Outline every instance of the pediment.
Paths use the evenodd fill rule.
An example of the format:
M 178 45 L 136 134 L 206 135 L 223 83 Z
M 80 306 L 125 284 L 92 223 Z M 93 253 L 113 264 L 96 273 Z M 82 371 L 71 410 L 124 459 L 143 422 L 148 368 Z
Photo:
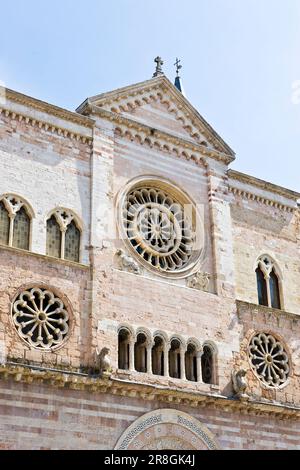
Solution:
M 155 129 L 206 147 L 228 155 L 234 159 L 235 155 L 233 151 L 213 129 L 174 85 L 163 75 L 141 83 L 89 98 L 88 102 L 107 111 L 124 117 Z M 78 112 L 82 111 L 80 106 Z

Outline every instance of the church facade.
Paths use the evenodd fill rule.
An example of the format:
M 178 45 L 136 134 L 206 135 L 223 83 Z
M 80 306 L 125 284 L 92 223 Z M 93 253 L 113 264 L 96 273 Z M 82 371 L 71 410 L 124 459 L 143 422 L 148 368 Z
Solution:
M 158 62 L 156 73 L 150 80 L 87 99 L 74 113 L 7 89 L 0 90 L 0 449 L 207 449 L 300 449 L 300 210 L 298 204 L 300 194 L 230 169 L 235 156 L 233 151 L 192 106 L 178 88 L 165 77 Z

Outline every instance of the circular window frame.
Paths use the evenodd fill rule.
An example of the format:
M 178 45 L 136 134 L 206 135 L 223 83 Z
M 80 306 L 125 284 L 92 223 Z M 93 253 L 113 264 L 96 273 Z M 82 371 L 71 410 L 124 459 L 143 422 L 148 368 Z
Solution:
M 197 208 L 195 201 L 183 190 L 176 185 L 170 180 L 153 175 L 147 175 L 130 180 L 120 191 L 117 196 L 116 206 L 117 210 L 117 226 L 119 235 L 128 250 L 134 257 L 147 271 L 155 274 L 161 277 L 169 279 L 183 279 L 188 277 L 199 271 L 201 264 L 201 259 L 204 252 L 205 244 L 205 234 L 203 221 Z M 180 203 L 192 205 L 193 209 L 192 222 L 196 235 L 196 244 L 199 248 L 194 250 L 186 265 L 182 268 L 174 271 L 165 271 L 149 264 L 142 256 L 138 254 L 130 242 L 128 238 L 127 232 L 124 226 L 122 214 L 126 197 L 128 193 L 136 189 L 142 189 L 146 187 L 164 191 Z
M 250 369 L 255 378 L 258 380 L 261 387 L 269 391 L 273 391 L 280 390 L 288 386 L 291 380 L 293 374 L 292 361 L 291 355 L 287 346 L 286 343 L 281 336 L 274 332 L 269 330 L 263 331 L 257 331 L 251 334 L 249 341 L 248 339 L 247 352 L 247 356 L 248 362 L 250 366 Z M 274 385 L 272 386 L 267 384 L 260 376 L 257 372 L 253 364 L 252 364 L 250 348 L 252 342 L 255 337 L 261 334 L 264 334 L 268 336 L 271 336 L 282 345 L 284 351 L 288 358 L 289 373 L 286 381 L 280 385 Z
M 20 287 L 17 291 L 15 295 L 10 299 L 10 322 L 13 330 L 15 334 L 29 350 L 37 351 L 41 353 L 48 354 L 55 353 L 59 350 L 63 348 L 69 340 L 73 333 L 74 328 L 75 324 L 74 315 L 73 309 L 69 300 L 67 296 L 58 289 L 57 288 L 42 282 L 38 283 L 29 283 Z M 61 343 L 49 348 L 43 348 L 39 347 L 29 344 L 25 338 L 20 334 L 14 322 L 13 316 L 14 314 L 13 309 L 15 303 L 22 292 L 29 291 L 33 289 L 40 289 L 47 290 L 51 292 L 58 298 L 62 301 L 67 312 L 69 317 L 68 322 L 68 331 L 63 339 Z

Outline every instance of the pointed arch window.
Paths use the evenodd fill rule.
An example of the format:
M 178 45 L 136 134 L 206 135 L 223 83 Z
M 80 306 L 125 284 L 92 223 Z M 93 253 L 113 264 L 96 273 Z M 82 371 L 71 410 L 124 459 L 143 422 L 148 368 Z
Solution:
M 256 273 L 257 283 L 258 299 L 259 305 L 261 305 L 277 309 L 281 309 L 283 304 L 282 300 L 281 289 L 281 280 L 278 269 L 274 261 L 268 256 L 263 256 L 259 258 L 257 264 Z
M 0 200 L 0 244 L 9 246 L 29 251 L 30 245 L 31 223 L 32 215 L 28 206 L 21 198 L 13 195 L 4 195 Z
M 74 214 L 70 211 L 62 210 L 57 209 L 50 217 L 47 221 L 47 242 L 46 255 L 75 262 L 80 262 L 80 256 L 81 232 L 80 230 Z

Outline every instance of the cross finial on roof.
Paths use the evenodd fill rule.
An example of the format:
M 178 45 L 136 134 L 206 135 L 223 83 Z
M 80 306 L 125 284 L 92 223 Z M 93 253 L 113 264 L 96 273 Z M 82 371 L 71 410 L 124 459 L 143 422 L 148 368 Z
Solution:
M 174 66 L 176 66 L 176 69 L 177 77 L 179 77 L 179 73 L 182 68 L 181 61 L 180 59 L 176 58 L 176 62 L 175 62 Z
M 154 75 L 153 73 L 153 77 L 156 77 L 160 75 L 163 75 L 162 67 L 164 63 L 161 57 L 157 56 L 154 61 L 156 64 L 156 69 Z

